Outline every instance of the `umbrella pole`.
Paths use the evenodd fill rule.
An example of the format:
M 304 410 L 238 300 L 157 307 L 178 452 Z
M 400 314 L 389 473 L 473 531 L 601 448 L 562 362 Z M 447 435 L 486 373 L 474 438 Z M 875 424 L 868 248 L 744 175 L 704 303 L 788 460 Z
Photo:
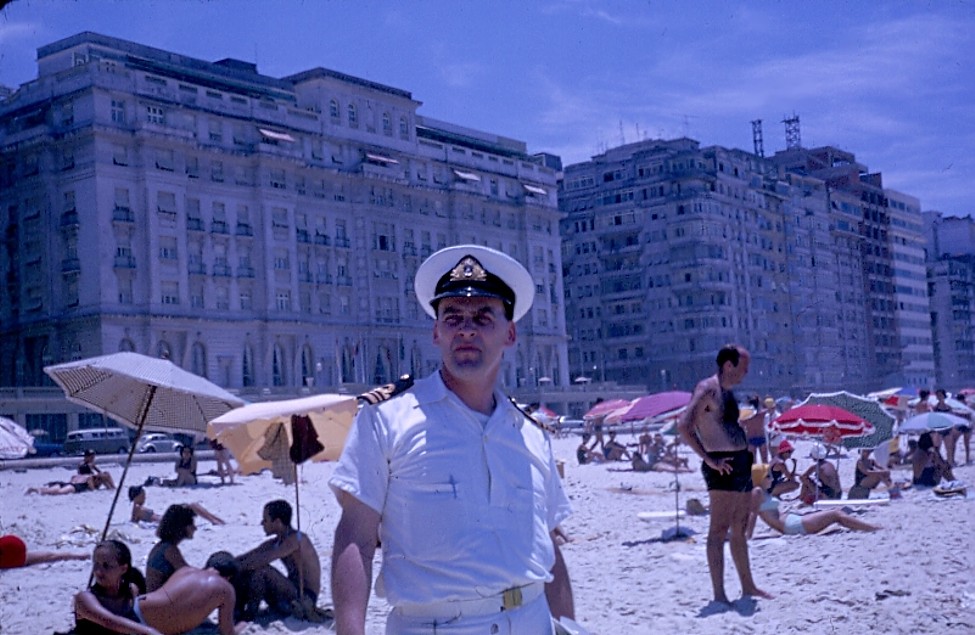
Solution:
M 297 463 L 292 463 L 294 472 L 295 500 L 295 515 L 296 529 L 298 533 L 299 543 L 299 561 L 300 555 L 301 544 L 300 540 L 301 534 L 300 505 L 298 468 Z M 303 566 L 298 566 L 299 580 L 299 587 L 298 602 L 303 605 L 304 593 Z
M 144 403 L 143 410 L 140 415 L 135 440 L 131 443 L 122 474 L 116 488 L 116 492 L 106 520 L 100 541 L 104 541 L 106 539 L 113 514 L 124 485 L 128 470 L 132 460 L 138 440 L 141 436 L 148 411 L 156 390 L 156 386 L 152 386 L 149 391 L 148 396 Z

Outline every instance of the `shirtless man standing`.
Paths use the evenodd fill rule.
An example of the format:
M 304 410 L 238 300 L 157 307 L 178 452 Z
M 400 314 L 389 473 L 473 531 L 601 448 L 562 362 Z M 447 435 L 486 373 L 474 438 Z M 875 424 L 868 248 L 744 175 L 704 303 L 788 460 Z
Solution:
M 293 613 L 296 608 L 293 603 L 297 600 L 300 606 L 308 602 L 314 608 L 320 591 L 321 575 L 320 559 L 315 548 L 306 534 L 296 531 L 291 525 L 292 508 L 287 501 L 277 500 L 265 504 L 262 523 L 265 533 L 274 537 L 238 558 L 246 591 L 244 600 L 238 599 L 238 607 L 243 607 L 243 614 L 251 618 L 261 600 L 266 601 L 269 607 L 277 613 Z M 271 565 L 272 562 L 280 559 L 288 573 L 287 578 Z
M 755 585 L 750 568 L 746 534 L 750 503 L 752 454 L 748 447 L 745 432 L 738 421 L 739 413 L 736 399 L 731 389 L 743 380 L 748 371 L 750 356 L 747 350 L 737 345 L 727 345 L 717 353 L 717 374 L 702 380 L 697 386 L 678 427 L 682 439 L 702 460 L 702 471 L 710 496 L 710 524 L 707 541 L 707 558 L 716 602 L 729 604 L 724 587 L 724 543 L 730 534 L 730 551 L 740 579 L 743 596 L 773 597 Z

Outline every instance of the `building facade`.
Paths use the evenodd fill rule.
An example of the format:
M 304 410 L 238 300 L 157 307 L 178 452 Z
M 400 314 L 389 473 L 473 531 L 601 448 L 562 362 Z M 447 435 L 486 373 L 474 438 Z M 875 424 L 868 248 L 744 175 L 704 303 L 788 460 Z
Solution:
M 972 386 L 975 382 L 975 221 L 970 217 L 945 217 L 937 212 L 924 212 L 924 225 L 929 237 L 927 255 L 927 280 L 931 303 L 931 322 L 934 333 L 934 348 L 937 368 L 936 385 L 952 391 Z
M 415 300 L 412 279 L 421 260 L 439 248 L 468 241 L 500 249 L 524 263 L 537 281 L 533 309 L 519 324 L 519 342 L 503 364 L 503 383 L 512 388 L 548 378 L 557 386 L 569 383 L 555 174 L 550 157 L 530 157 L 523 142 L 424 117 L 410 92 L 318 67 L 283 79 L 261 75 L 254 64 L 228 59 L 213 63 L 93 33 L 83 33 L 38 49 L 38 77 L 0 101 L 0 217 L 5 234 L 0 250 L 0 386 L 44 386 L 44 365 L 122 350 L 162 356 L 229 389 L 281 392 L 385 382 L 403 373 L 427 374 L 439 363 L 428 319 Z
M 811 391 L 843 389 L 866 392 L 905 374 L 904 355 L 913 355 L 915 378 L 930 370 L 930 336 L 914 332 L 923 310 L 923 297 L 896 304 L 895 281 L 910 277 L 909 295 L 918 292 L 914 259 L 904 273 L 895 269 L 894 241 L 905 258 L 916 258 L 924 237 L 917 231 L 918 201 L 900 194 L 896 235 L 891 229 L 891 211 L 878 175 L 871 175 L 847 153 L 831 148 L 789 150 L 768 159 L 740 150 L 700 146 L 694 139 L 648 140 L 612 149 L 584 163 L 566 167 L 561 195 L 564 275 L 570 336 L 569 363 L 572 373 L 646 385 L 651 390 L 692 388 L 697 380 L 714 371 L 714 353 L 725 343 L 738 342 L 750 349 L 753 358 L 748 387 L 758 392 L 787 392 L 801 397 Z

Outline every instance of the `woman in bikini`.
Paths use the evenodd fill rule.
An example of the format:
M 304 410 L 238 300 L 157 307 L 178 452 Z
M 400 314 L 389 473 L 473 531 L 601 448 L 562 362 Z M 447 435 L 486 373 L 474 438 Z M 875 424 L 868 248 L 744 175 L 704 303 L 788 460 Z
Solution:
M 246 628 L 246 622 L 234 626 L 233 619 L 235 596 L 233 587 L 228 580 L 236 573 L 236 567 L 232 558 L 217 560 L 212 556 L 205 569 L 186 567 L 175 573 L 159 591 L 146 593 L 145 581 L 140 572 L 132 566 L 131 550 L 125 544 L 115 539 L 98 543 L 93 554 L 93 585 L 75 596 L 76 634 L 81 635 L 112 633 L 134 633 L 142 635 L 173 635 L 189 631 L 200 625 L 214 610 L 218 610 L 218 632 L 222 635 L 237 635 Z
M 196 530 L 195 519 L 197 513 L 185 505 L 175 504 L 166 509 L 160 521 L 156 532 L 160 540 L 152 548 L 147 558 L 146 571 L 147 590 L 153 591 L 163 586 L 165 582 L 179 570 L 188 565 L 178 547 L 179 543 L 185 539 L 192 538 Z
M 147 495 L 145 488 L 139 485 L 135 485 L 128 488 L 128 496 L 132 504 L 131 522 L 160 522 L 161 516 L 145 506 Z M 207 510 L 200 503 L 188 503 L 184 505 L 190 508 L 199 516 L 207 520 L 212 524 L 217 525 L 224 525 L 225 521 Z
M 939 449 L 935 444 L 933 434 L 929 432 L 925 432 L 919 437 L 917 450 L 912 454 L 913 476 L 913 484 L 926 487 L 935 487 L 943 480 L 954 480 L 953 471 L 941 455 Z
M 819 511 L 803 515 L 780 512 L 780 500 L 770 494 L 772 479 L 767 473 L 760 484 L 752 490 L 751 511 L 749 518 L 747 535 L 750 540 L 753 535 L 756 521 L 759 517 L 771 528 L 785 535 L 802 535 L 820 532 L 834 524 L 838 524 L 849 529 L 859 531 L 874 531 L 880 528 L 855 518 L 838 509 Z
M 776 498 L 800 488 L 800 484 L 795 473 L 796 462 L 793 458 L 791 470 L 785 461 L 793 457 L 794 447 L 788 440 L 783 439 L 777 447 L 776 454 L 769 466 L 769 474 L 771 478 L 770 493 Z
M 84 475 L 76 474 L 70 477 L 69 482 L 54 481 L 46 483 L 43 487 L 31 487 L 26 490 L 26 494 L 38 493 L 44 495 L 60 495 L 77 493 L 81 493 L 98 489 L 103 482 L 94 475 Z

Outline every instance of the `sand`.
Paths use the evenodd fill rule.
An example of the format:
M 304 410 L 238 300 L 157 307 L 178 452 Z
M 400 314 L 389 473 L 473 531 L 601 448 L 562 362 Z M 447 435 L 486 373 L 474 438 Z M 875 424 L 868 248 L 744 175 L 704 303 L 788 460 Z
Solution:
M 737 599 L 731 608 L 713 604 L 704 548 L 708 516 L 687 516 L 680 523 L 697 534 L 685 540 L 662 542 L 661 533 L 675 526 L 670 517 L 646 523 L 637 519 L 637 512 L 674 510 L 674 475 L 662 473 L 634 473 L 623 463 L 577 466 L 574 457 L 577 437 L 555 440 L 557 457 L 565 461 L 565 485 L 575 512 L 563 527 L 572 540 L 562 547 L 573 582 L 578 620 L 595 634 L 648 633 L 974 633 L 975 627 L 974 491 L 966 498 L 938 499 L 930 491 L 908 490 L 903 499 L 862 509 L 858 516 L 884 528 L 872 534 L 833 529 L 824 535 L 783 537 L 760 523 L 749 550 L 757 584 L 776 597 L 771 600 Z M 67 466 L 15 471 L 8 465 L 0 474 L 0 532 L 21 535 L 32 549 L 91 549 L 105 521 L 113 493 L 105 491 L 61 496 L 24 495 L 25 488 L 52 480 L 66 480 L 72 471 Z M 294 502 L 295 490 L 266 474 L 238 478 L 238 484 L 187 489 L 149 488 L 148 506 L 158 512 L 175 502 L 199 502 L 229 523 L 214 527 L 200 519 L 196 537 L 180 545 L 189 563 L 201 565 L 209 553 L 222 548 L 239 554 L 264 539 L 259 519 L 263 503 L 278 497 Z M 72 628 L 71 596 L 87 584 L 89 563 L 69 561 L 0 572 L 0 633 L 11 635 L 63 632 Z M 339 509 L 326 484 L 334 464 L 307 464 L 301 468 L 301 525 L 317 545 L 326 571 L 319 606 L 330 605 L 328 570 L 332 537 Z M 129 544 L 140 568 L 155 540 L 153 525 L 129 523 L 129 504 L 123 493 L 110 530 Z M 330 633 L 329 626 L 291 620 L 250 624 L 246 634 Z M 709 503 L 693 456 L 693 472 L 680 475 L 679 506 L 692 497 Z M 149 476 L 170 476 L 168 463 L 133 464 L 126 484 L 141 483 Z M 367 633 L 382 634 L 388 606 L 374 595 L 370 602 Z M 741 590 L 729 557 L 725 582 L 729 597 L 738 598 Z M 852 484 L 854 456 L 839 461 L 844 488 Z M 956 478 L 975 483 L 975 465 L 956 469 Z M 110 458 L 100 457 L 99 464 L 119 478 L 123 469 Z M 798 442 L 796 457 L 808 454 L 808 442 Z M 211 461 L 200 461 L 200 473 L 215 467 Z M 215 627 L 206 625 L 193 633 L 214 633 Z M 896 478 L 909 479 L 908 471 L 896 471 Z M 800 470 L 810 462 L 801 458 Z

